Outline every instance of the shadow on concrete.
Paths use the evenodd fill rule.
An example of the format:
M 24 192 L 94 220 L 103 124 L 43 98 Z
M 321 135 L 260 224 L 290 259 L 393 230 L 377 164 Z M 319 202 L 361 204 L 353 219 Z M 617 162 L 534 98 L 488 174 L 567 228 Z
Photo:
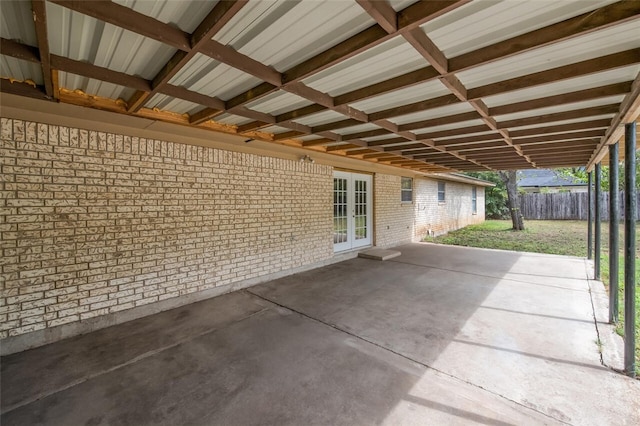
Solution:
M 550 424 L 561 422 L 604 424 L 611 420 L 612 410 L 604 405 L 596 389 L 635 410 L 639 389 L 600 366 L 584 261 L 577 259 L 418 244 L 400 247 L 403 256 L 388 262 L 356 259 L 297 274 L 251 288 L 14 355 L 2 358 L 2 424 L 333 424 Z M 595 395 L 583 395 L 586 388 Z

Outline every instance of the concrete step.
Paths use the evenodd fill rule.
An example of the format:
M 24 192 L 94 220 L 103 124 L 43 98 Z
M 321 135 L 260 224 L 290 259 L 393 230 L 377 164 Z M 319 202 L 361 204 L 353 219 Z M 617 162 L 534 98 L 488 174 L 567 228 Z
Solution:
M 377 248 L 372 248 L 367 250 L 359 252 L 358 257 L 363 258 L 376 260 L 380 260 L 382 261 L 391 259 L 400 256 L 401 252 L 396 250 L 392 250 Z

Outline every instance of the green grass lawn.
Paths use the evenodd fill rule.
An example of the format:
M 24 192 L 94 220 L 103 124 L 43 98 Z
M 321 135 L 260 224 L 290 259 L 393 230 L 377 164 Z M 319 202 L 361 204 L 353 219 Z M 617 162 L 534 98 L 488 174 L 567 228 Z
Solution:
M 511 221 L 488 220 L 481 224 L 474 225 L 434 238 L 429 237 L 424 240 L 434 243 L 520 251 L 586 257 L 587 253 L 587 221 L 525 221 L 525 230 L 521 232 L 516 232 L 511 229 Z M 609 260 L 608 251 L 609 223 L 602 223 L 602 248 L 601 264 L 602 280 L 608 288 L 609 276 Z M 623 299 L 624 289 L 624 255 L 620 249 L 619 290 L 620 322 L 617 327 L 618 334 L 623 335 L 624 307 Z M 640 375 L 640 289 L 636 290 L 636 362 L 637 374 Z M 637 235 L 636 248 L 636 284 L 640 282 L 640 239 Z M 622 224 L 619 228 L 621 246 L 624 240 L 624 228 Z

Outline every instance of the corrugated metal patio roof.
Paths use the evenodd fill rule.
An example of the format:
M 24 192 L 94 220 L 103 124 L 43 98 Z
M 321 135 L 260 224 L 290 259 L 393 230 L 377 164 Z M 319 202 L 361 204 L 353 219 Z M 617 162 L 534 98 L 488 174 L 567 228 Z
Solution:
M 536 1 L 380 1 L 358 0 L 308 1 L 275 0 L 267 1 L 73 1 L 61 0 L 1 1 L 0 89 L 4 92 L 91 107 L 168 122 L 204 128 L 430 173 L 592 165 L 606 157 L 606 146 L 623 137 L 622 124 L 638 119 L 640 100 L 640 1 L 596 0 Z

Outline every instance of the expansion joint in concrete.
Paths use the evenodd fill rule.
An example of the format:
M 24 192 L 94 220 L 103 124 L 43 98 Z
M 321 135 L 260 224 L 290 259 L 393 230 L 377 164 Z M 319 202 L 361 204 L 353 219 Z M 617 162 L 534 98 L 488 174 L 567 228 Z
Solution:
M 398 356 L 411 362 L 438 373 L 486 392 L 515 404 L 523 408 L 537 413 L 560 423 L 570 425 L 569 423 L 517 401 L 509 398 L 504 395 L 492 391 L 472 382 L 468 381 L 439 369 L 415 359 L 405 354 L 396 351 L 388 347 L 342 328 L 336 325 L 327 322 L 304 313 L 291 307 L 268 298 L 259 294 L 252 292 L 251 289 L 245 289 L 244 291 L 262 300 L 297 314 L 312 321 L 329 327 L 337 331 L 348 335 L 356 339 Z M 401 264 L 406 262 L 397 262 Z

